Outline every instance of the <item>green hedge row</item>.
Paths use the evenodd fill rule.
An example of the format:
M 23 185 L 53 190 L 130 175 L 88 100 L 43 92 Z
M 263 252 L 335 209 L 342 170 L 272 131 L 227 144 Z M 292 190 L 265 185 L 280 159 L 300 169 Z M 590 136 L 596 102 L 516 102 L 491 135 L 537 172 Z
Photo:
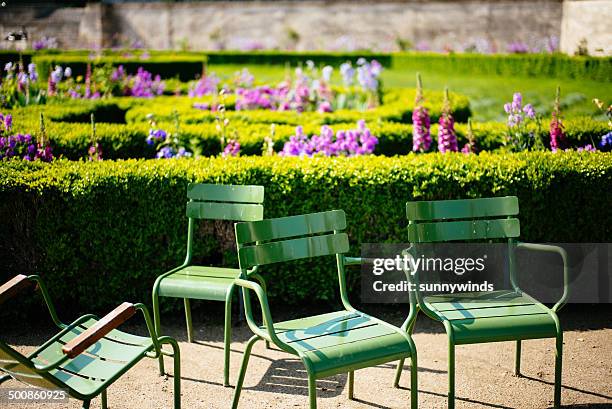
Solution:
M 358 52 L 301 52 L 279 51 L 254 51 L 248 52 L 232 51 L 181 52 L 150 51 L 147 59 L 142 59 L 143 51 L 119 51 L 105 50 L 97 59 L 101 61 L 127 65 L 134 69 L 140 65 L 164 78 L 172 78 L 179 75 L 182 80 L 190 80 L 201 72 L 201 63 L 206 60 L 211 64 L 245 64 L 296 65 L 310 59 L 317 64 L 325 64 L 338 65 L 348 60 L 355 61 L 359 58 L 376 59 L 386 67 L 426 71 L 433 70 L 458 74 L 476 74 L 588 79 L 599 81 L 608 81 L 612 76 L 612 57 L 576 57 L 563 54 L 501 54 L 489 55 L 466 53 L 450 54 L 415 52 L 386 53 Z M 32 57 L 34 61 L 46 67 L 52 64 L 70 65 L 79 74 L 90 59 L 88 51 L 35 53 Z M 24 58 L 30 59 L 30 53 L 25 53 Z M 6 58 L 0 53 L 0 59 Z
M 258 110 L 238 111 L 228 111 L 227 116 L 232 120 L 249 123 L 284 124 L 296 125 L 303 124 L 328 124 L 350 122 L 355 122 L 361 119 L 373 121 L 385 121 L 411 123 L 415 96 L 415 89 L 392 89 L 383 94 L 383 102 L 381 106 L 363 112 L 355 110 L 340 110 L 330 113 L 307 112 Z M 214 122 L 219 113 L 193 108 L 194 103 L 205 103 L 219 102 L 218 98 L 208 96 L 203 98 L 173 97 L 156 98 L 133 105 L 125 116 L 126 122 L 142 122 L 147 121 L 147 115 L 154 112 L 157 119 L 161 121 L 171 121 L 176 110 L 179 114 L 183 123 L 207 123 Z M 451 93 L 452 109 L 453 116 L 457 122 L 466 122 L 471 115 L 468 98 L 462 94 Z M 443 105 L 443 93 L 438 91 L 427 91 L 425 95 L 425 106 L 428 110 L 433 121 L 438 121 Z M 228 96 L 225 102 L 227 106 L 233 108 L 235 101 L 234 96 Z
M 517 195 L 520 201 L 521 239 L 539 242 L 606 242 L 612 236 L 612 189 L 612 153 L 566 153 L 482 154 L 478 155 L 446 154 L 409 155 L 400 157 L 319 158 L 315 159 L 256 157 L 234 158 L 84 162 L 59 161 L 49 164 L 10 161 L 0 164 L 0 282 L 18 273 L 40 273 L 46 280 L 55 298 L 62 300 L 62 307 L 77 310 L 107 310 L 122 301 L 149 301 L 151 287 L 157 275 L 181 263 L 185 253 L 186 220 L 185 216 L 186 188 L 189 182 L 260 184 L 265 186 L 265 218 L 344 208 L 347 214 L 351 253 L 358 256 L 361 243 L 406 242 L 405 201 Z M 263 270 L 273 301 L 292 303 L 337 300 L 335 262 L 331 257 L 284 267 L 270 266 Z M 205 222 L 196 231 L 196 263 L 236 264 L 231 225 Z M 356 271 L 351 277 L 350 287 L 355 297 L 360 274 Z
M 203 54 L 165 54 L 159 55 L 153 54 L 145 57 L 141 56 L 104 55 L 93 57 L 77 54 L 42 54 L 32 56 L 32 61 L 36 63 L 41 78 L 47 78 L 51 69 L 57 65 L 70 66 L 74 76 L 85 76 L 87 64 L 103 65 L 110 64 L 114 66 L 123 65 L 128 73 L 135 73 L 140 66 L 155 75 L 160 75 L 161 79 L 177 78 L 183 81 L 189 81 L 201 75 L 206 58 Z
M 561 78 L 602 81 L 609 81 L 612 76 L 612 57 L 572 57 L 562 54 L 502 54 L 496 55 L 468 54 L 408 53 L 399 53 L 394 55 L 392 67 L 398 69 L 408 69 L 420 71 L 438 71 L 456 74 L 462 74 L 516 76 L 522 77 L 527 76 Z

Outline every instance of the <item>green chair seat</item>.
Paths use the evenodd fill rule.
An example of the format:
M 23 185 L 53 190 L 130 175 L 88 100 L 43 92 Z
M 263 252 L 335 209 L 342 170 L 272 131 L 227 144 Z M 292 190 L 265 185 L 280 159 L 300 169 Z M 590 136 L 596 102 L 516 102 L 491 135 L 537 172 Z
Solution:
M 147 352 L 153 350 L 153 343 L 150 337 L 139 337 L 116 330 L 112 330 L 103 338 L 91 346 L 83 353 L 74 358 L 68 360 L 57 369 L 49 371 L 50 375 L 54 377 L 80 395 L 85 396 L 93 395 L 110 384 L 128 369 L 138 362 Z M 45 365 L 58 359 L 63 356 L 62 347 L 68 342 L 99 321 L 95 319 L 90 319 L 60 337 L 46 347 L 34 353 L 30 358 L 34 364 Z
M 557 332 L 555 321 L 548 308 L 529 297 L 513 291 L 497 291 L 485 293 L 469 293 L 445 295 L 440 295 L 424 297 L 424 302 L 440 321 L 448 321 L 453 330 L 453 336 L 456 344 L 461 344 L 555 337 Z
M 340 311 L 331 313 L 313 316 L 307 318 L 275 323 L 274 327 L 280 340 L 296 350 L 300 355 L 302 359 L 309 361 L 311 369 L 319 377 L 325 377 L 339 373 L 346 372 L 347 368 L 358 369 L 375 365 L 404 357 L 411 353 L 411 349 L 405 334 L 383 322 L 358 311 Z
M 240 275 L 240 269 L 199 266 L 187 266 L 163 278 L 160 283 L 159 290 L 159 296 L 225 301 L 228 290 L 232 284 L 234 279 Z

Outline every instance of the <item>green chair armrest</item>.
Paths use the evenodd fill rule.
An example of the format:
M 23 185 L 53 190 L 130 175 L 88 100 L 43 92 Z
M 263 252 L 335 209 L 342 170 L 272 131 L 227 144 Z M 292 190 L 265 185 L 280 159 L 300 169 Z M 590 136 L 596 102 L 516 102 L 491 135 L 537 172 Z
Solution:
M 559 254 L 563 262 L 563 283 L 564 285 L 563 294 L 557 303 L 553 306 L 552 310 L 556 312 L 565 304 L 569 295 L 569 269 L 567 259 L 567 252 L 562 248 L 558 246 L 544 244 L 528 243 L 518 242 L 515 249 L 524 249 L 534 251 L 547 252 Z
M 249 280 L 239 278 L 235 280 L 235 284 L 246 289 L 253 291 L 256 295 L 259 301 L 263 317 L 266 327 L 266 331 L 263 331 L 258 325 L 254 323 L 250 314 L 247 314 L 247 321 L 252 331 L 257 335 L 265 339 L 268 339 L 282 349 L 289 352 L 295 353 L 294 349 L 279 339 L 275 332 L 274 325 L 270 311 L 266 293 L 259 284 Z
M 359 265 L 363 263 L 363 259 L 360 257 L 350 257 L 344 256 L 344 265 L 348 265 L 346 266 L 353 265 Z

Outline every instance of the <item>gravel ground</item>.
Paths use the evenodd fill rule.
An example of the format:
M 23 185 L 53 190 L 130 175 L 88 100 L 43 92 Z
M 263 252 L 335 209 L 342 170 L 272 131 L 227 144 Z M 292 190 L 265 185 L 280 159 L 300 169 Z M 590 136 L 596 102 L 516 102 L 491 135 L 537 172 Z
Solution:
M 547 408 L 552 406 L 554 371 L 554 339 L 525 341 L 523 345 L 522 377 L 513 376 L 514 343 L 508 342 L 461 346 L 456 349 L 456 380 L 457 408 Z M 559 315 L 565 328 L 562 402 L 566 408 L 612 409 L 612 307 L 583 306 L 570 308 Z M 196 314 L 194 318 L 197 334 L 197 343 L 186 343 L 181 317 L 165 318 L 165 330 L 180 341 L 182 360 L 182 400 L 184 408 L 228 408 L 231 404 L 233 389 L 222 386 L 223 357 L 222 348 L 223 328 L 219 319 L 211 319 Z M 240 402 L 241 408 L 299 408 L 308 406 L 306 374 L 300 360 L 274 348 L 267 350 L 263 342 L 258 342 L 254 347 Z M 356 371 L 354 401 L 347 400 L 347 376 L 343 374 L 318 381 L 318 404 L 320 408 L 409 408 L 409 369 L 405 369 L 399 389 L 393 388 L 394 363 Z M 441 326 L 421 315 L 414 336 L 419 354 L 419 403 L 421 408 L 442 408 L 446 406 L 447 366 L 447 342 Z M 109 408 L 172 408 L 172 377 L 158 377 L 156 360 L 145 359 L 109 388 Z M 3 337 L 22 352 L 31 351 L 51 335 L 50 327 L 35 332 L 23 327 L 2 329 Z M 245 324 L 234 327 L 232 350 L 231 377 L 232 384 L 237 375 L 244 347 L 251 334 Z M 4 405 L 7 409 L 30 408 L 80 408 L 79 402 L 72 400 L 67 404 L 28 405 L 18 404 Z M 374 311 L 382 318 L 397 324 L 402 321 L 398 312 Z M 130 326 L 124 330 L 144 334 L 144 326 Z M 2 388 L 21 387 L 15 380 L 2 383 Z M 91 408 L 100 407 L 97 398 Z M 166 368 L 172 367 L 168 358 Z

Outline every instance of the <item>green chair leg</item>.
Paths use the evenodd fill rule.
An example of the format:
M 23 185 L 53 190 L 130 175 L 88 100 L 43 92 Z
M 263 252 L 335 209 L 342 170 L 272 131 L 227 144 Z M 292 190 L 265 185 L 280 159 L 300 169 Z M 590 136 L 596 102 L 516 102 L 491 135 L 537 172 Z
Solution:
M 396 372 L 394 383 L 394 388 L 399 388 L 399 384 L 402 372 L 403 367 L 405 363 L 405 358 L 402 358 L 399 362 L 397 367 Z M 409 322 L 406 328 L 402 327 L 402 329 L 405 329 L 411 337 L 413 332 L 418 314 L 418 309 L 416 314 L 411 322 Z M 416 357 L 414 360 L 416 361 Z M 416 352 L 416 347 L 415 350 Z M 411 370 L 412 372 L 412 367 Z
M 455 405 L 455 346 L 449 335 L 449 343 L 448 366 L 448 409 L 454 409 Z
M 101 408 L 103 409 L 107 409 L 108 406 L 107 401 L 107 392 L 105 389 L 101 394 Z
M 348 374 L 348 399 L 353 400 L 354 398 L 354 371 L 350 371 Z
M 395 379 L 394 382 L 394 386 L 395 388 L 399 388 L 399 384 L 402 372 L 403 367 L 405 362 L 405 359 L 404 358 L 400 359 L 400 360 L 396 369 Z
M 180 350 L 177 341 L 170 337 L 164 336 L 159 338 L 160 347 L 164 344 L 169 344 L 172 348 L 173 365 L 174 401 L 174 409 L 181 409 L 181 389 L 180 385 L 181 381 L 180 354 Z
M 153 303 L 154 325 L 157 336 L 161 335 L 161 324 L 159 300 L 159 297 L 156 290 L 154 290 L 153 295 Z M 161 353 L 158 359 L 159 361 L 159 371 L 161 377 L 165 374 L 164 361 L 164 355 Z
M 90 402 L 88 399 L 87 401 L 83 401 L 82 409 L 89 409 L 90 407 Z
M 558 332 L 556 340 L 556 348 L 555 371 L 554 399 L 554 408 L 561 408 L 561 398 L 562 376 L 562 365 L 563 343 L 563 332 Z
M 231 285 L 228 289 L 226 294 L 225 305 L 224 330 L 224 387 L 230 387 L 229 378 L 230 361 L 231 345 L 231 331 L 232 333 L 231 325 L 232 303 L 232 299 L 234 291 L 234 285 Z
M 411 409 L 418 409 L 418 369 L 416 348 L 415 348 L 411 357 Z
M 6 381 L 7 381 L 12 378 L 11 377 L 10 375 L 3 375 L 5 376 L 0 376 L 0 384 L 1 384 Z
M 515 373 L 516 377 L 521 375 L 520 369 L 521 363 L 521 340 L 517 340 L 516 343 L 515 367 Z
M 192 343 L 194 338 L 193 335 L 193 327 L 191 313 L 190 301 L 188 298 L 184 298 L 184 303 L 185 313 L 187 332 L 187 338 L 189 343 Z
M 237 408 L 244 379 L 250 356 L 253 345 L 261 338 L 258 336 L 253 336 L 249 341 L 246 346 L 238 378 L 236 382 L 232 405 L 233 409 Z
M 308 379 L 309 401 L 309 405 L 310 409 L 316 409 L 317 405 L 316 394 L 316 379 L 314 375 L 309 372 L 308 375 Z

